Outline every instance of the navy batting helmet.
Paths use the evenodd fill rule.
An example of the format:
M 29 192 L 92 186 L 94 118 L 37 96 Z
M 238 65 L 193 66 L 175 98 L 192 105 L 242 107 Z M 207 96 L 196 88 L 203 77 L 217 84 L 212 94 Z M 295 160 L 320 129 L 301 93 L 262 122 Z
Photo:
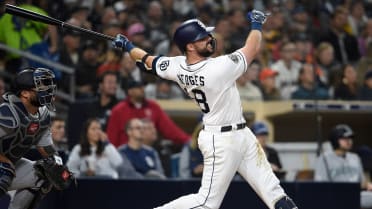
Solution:
M 173 40 L 177 45 L 179 49 L 183 52 L 185 52 L 187 43 L 191 43 L 200 40 L 210 35 L 211 33 L 214 29 L 214 27 L 207 27 L 200 21 L 196 19 L 192 19 L 184 22 L 177 28 L 174 34 Z
M 18 73 L 13 82 L 11 90 L 14 94 L 19 95 L 22 90 L 33 90 L 37 93 L 38 101 L 40 106 L 46 105 L 50 109 L 54 108 L 52 101 L 55 94 L 56 86 L 54 81 L 55 75 L 51 70 L 44 68 L 26 68 Z
M 329 139 L 333 148 L 334 149 L 340 148 L 339 147 L 339 139 L 342 138 L 352 138 L 354 137 L 354 133 L 353 131 L 348 125 L 344 124 L 338 124 L 340 125 L 336 125 L 331 131 L 329 137 Z

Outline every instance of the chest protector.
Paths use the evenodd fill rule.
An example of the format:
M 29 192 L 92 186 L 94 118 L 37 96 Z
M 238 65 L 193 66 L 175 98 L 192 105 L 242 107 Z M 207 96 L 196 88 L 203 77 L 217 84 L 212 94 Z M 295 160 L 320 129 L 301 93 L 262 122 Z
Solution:
M 32 117 L 26 110 L 23 104 L 17 97 L 13 95 L 9 95 L 6 101 L 0 105 L 0 128 L 4 130 L 0 137 L 0 153 L 6 156 L 10 160 L 14 163 L 16 162 L 26 154 L 33 145 L 37 145 L 43 135 L 48 131 L 50 122 L 50 117 L 49 112 L 46 107 L 40 107 L 38 113 L 38 117 Z

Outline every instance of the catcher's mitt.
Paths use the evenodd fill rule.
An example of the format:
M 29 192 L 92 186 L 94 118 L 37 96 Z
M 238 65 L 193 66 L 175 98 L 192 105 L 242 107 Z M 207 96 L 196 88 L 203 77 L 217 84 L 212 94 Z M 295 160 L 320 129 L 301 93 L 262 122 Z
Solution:
M 58 190 L 63 190 L 67 188 L 68 188 L 71 183 L 71 182 L 75 181 L 75 178 L 72 172 L 70 172 L 66 166 L 62 164 L 62 159 L 57 156 L 50 156 L 50 157 L 39 160 L 35 162 L 34 166 L 37 175 L 49 181 L 50 182 L 52 186 Z

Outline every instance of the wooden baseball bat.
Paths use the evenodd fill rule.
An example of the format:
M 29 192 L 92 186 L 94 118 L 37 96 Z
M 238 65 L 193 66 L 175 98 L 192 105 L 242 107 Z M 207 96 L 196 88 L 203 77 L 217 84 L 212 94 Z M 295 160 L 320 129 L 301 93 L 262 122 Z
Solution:
M 107 35 L 90 30 L 84 28 L 69 24 L 57 19 L 44 15 L 28 10 L 12 5 L 8 4 L 7 4 L 5 6 L 5 11 L 6 13 L 21 17 L 32 20 L 44 23 L 51 25 L 55 25 L 64 28 L 80 32 L 83 34 L 87 34 L 95 36 L 99 38 L 103 38 L 104 39 L 113 41 L 115 38 Z

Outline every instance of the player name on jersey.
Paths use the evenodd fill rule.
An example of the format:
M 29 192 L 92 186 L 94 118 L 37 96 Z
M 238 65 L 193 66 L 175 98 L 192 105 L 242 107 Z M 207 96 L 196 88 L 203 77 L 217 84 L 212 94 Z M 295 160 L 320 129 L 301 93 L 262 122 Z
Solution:
M 194 75 L 188 75 L 182 74 L 178 74 L 177 76 L 180 82 L 181 83 L 185 85 L 191 85 L 200 86 L 204 86 L 204 76 Z

